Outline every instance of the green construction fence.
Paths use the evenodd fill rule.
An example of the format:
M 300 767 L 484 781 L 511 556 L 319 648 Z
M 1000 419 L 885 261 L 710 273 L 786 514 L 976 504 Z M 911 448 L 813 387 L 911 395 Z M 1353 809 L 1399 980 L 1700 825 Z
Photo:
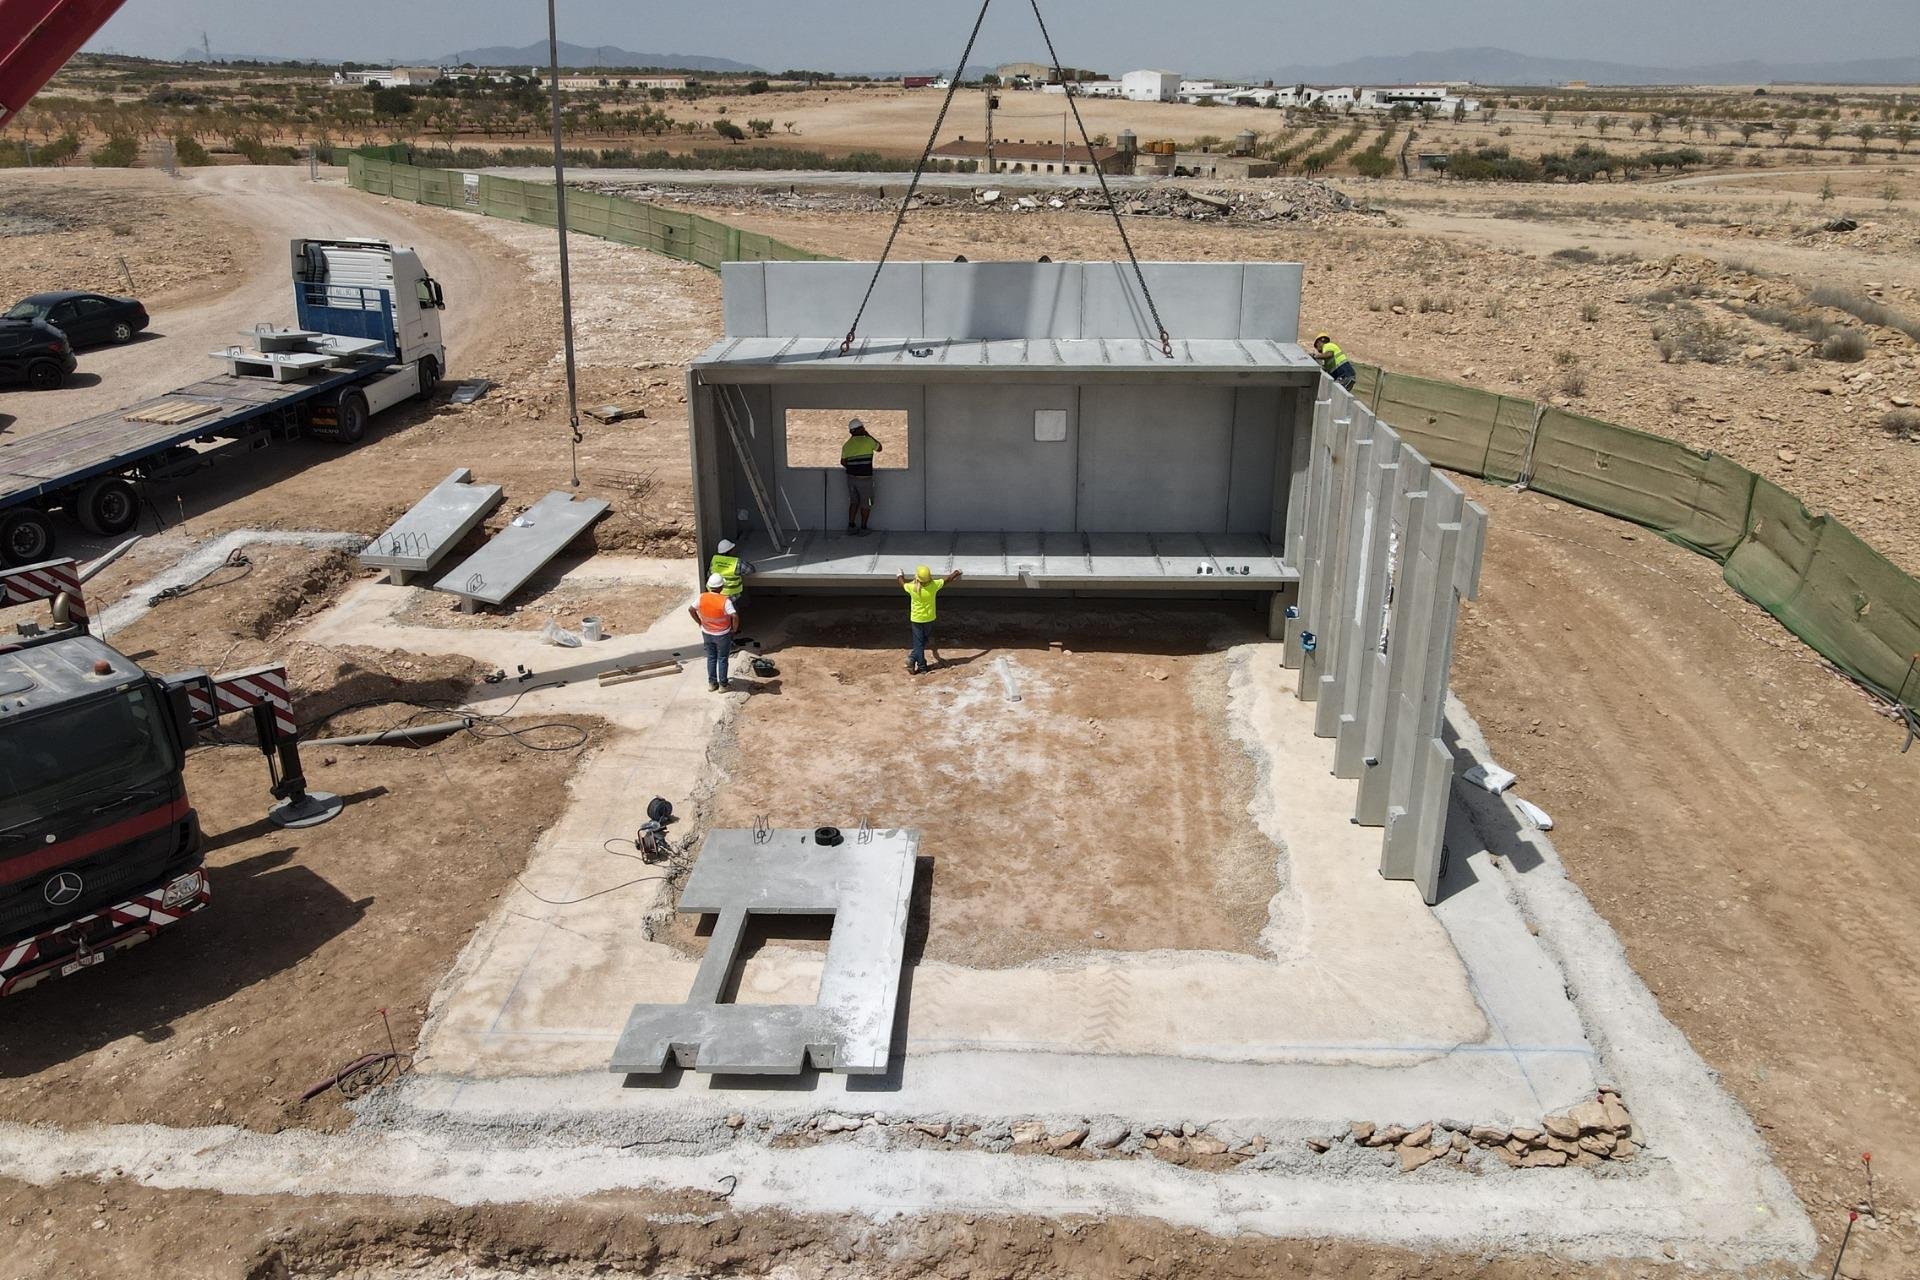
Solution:
M 660 208 L 643 202 L 571 189 L 567 193 L 568 230 L 636 246 L 717 270 L 724 261 L 828 261 L 830 256 L 813 253 L 769 237 L 695 214 Z M 558 222 L 553 185 L 456 170 L 421 167 L 355 154 L 348 161 L 349 184 L 369 193 L 551 227 Z
M 1565 501 L 1632 522 L 1718 562 L 1728 585 L 1765 609 L 1808 645 L 1873 692 L 1920 712 L 1920 584 L 1830 516 L 1810 513 L 1795 496 L 1720 455 L 1633 429 L 1488 391 L 1361 366 L 1354 395 L 1438 466 L 1501 483 L 1521 484 Z
M 1830 516 L 1811 514 L 1793 495 L 1717 454 L 1639 431 L 1484 390 L 1359 366 L 1355 395 L 1437 466 L 1499 483 L 1518 484 L 1645 527 L 1722 565 L 1724 580 L 1862 685 L 1913 711 L 1920 711 L 1920 585 Z M 832 259 L 704 217 L 609 195 L 569 190 L 568 229 L 647 249 L 714 269 L 728 261 Z M 557 223 L 553 184 L 404 164 L 356 153 L 349 158 L 349 184 L 371 193 L 548 226 Z

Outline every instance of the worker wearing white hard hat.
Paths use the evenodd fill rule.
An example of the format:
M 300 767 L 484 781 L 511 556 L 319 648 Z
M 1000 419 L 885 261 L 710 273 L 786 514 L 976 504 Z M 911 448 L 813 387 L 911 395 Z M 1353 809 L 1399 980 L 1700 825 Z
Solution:
M 709 691 L 723 691 L 728 685 L 728 668 L 733 642 L 739 623 L 738 614 L 733 601 L 724 594 L 725 579 L 720 573 L 711 573 L 707 580 L 707 589 L 687 612 L 701 629 L 705 650 Z
M 737 545 L 732 540 L 721 540 L 710 561 L 709 573 L 724 579 L 721 591 L 733 604 L 736 614 L 744 608 L 745 576 L 755 570 L 753 564 L 737 554 Z
M 858 536 L 866 534 L 874 503 L 874 456 L 883 450 L 883 444 L 869 433 L 863 421 L 857 417 L 851 419 L 848 425 L 849 435 L 841 450 L 841 464 L 846 480 L 848 499 L 848 533 Z

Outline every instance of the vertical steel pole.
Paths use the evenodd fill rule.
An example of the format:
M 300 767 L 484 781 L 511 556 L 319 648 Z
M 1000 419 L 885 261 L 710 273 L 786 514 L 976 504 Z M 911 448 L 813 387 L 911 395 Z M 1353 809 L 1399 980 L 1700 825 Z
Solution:
M 577 403 L 577 392 L 568 249 L 564 167 L 563 156 L 555 0 L 548 0 L 550 75 L 549 93 L 552 125 L 556 212 L 568 412 L 571 441 L 571 465 L 572 485 L 577 488 L 580 483 L 577 461 L 578 445 L 582 440 Z

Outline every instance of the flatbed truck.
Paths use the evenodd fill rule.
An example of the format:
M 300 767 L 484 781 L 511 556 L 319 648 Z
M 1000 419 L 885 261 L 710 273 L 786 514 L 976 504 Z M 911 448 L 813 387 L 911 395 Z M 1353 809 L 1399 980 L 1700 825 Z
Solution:
M 180 477 L 204 465 L 203 447 L 245 440 L 243 456 L 274 442 L 302 436 L 328 438 L 350 446 L 364 438 L 372 416 L 408 399 L 430 397 L 447 366 L 438 313 L 446 307 L 441 287 L 425 270 L 416 252 L 375 239 L 296 239 L 290 242 L 297 328 L 254 327 L 252 349 L 237 344 L 208 354 L 227 371 L 119 409 L 0 445 L 0 568 L 53 559 L 58 539 L 53 515 L 62 512 L 91 534 L 113 536 L 130 531 L 139 521 L 143 483 Z

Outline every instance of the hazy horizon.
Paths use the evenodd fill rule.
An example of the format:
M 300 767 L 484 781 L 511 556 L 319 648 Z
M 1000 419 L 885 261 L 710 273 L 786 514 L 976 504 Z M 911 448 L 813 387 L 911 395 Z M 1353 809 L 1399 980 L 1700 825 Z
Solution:
M 1177 8 L 1134 0 L 1056 2 L 1042 9 L 1065 63 L 1111 71 L 1161 65 L 1190 74 L 1251 75 L 1272 68 L 1483 46 L 1504 48 L 1535 57 L 1678 67 L 1741 61 L 1813 64 L 1920 53 L 1920 5 L 1910 0 L 1864 0 L 1849 7 L 1843 24 L 1808 23 L 1804 6 L 1781 0 L 1704 0 L 1685 7 L 1645 0 L 1618 0 L 1611 5 L 1485 0 L 1467 14 L 1412 0 L 1363 0 L 1335 9 L 1240 0 L 1195 0 Z M 792 68 L 840 71 L 922 69 L 955 62 L 976 12 L 971 4 L 922 8 L 916 21 L 902 21 L 902 6 L 871 0 L 739 0 L 722 7 L 638 6 L 613 0 L 560 0 L 559 37 L 574 44 L 737 60 L 775 71 Z M 87 45 L 86 50 L 175 59 L 207 35 L 216 54 L 368 61 L 422 57 L 493 45 L 518 46 L 545 37 L 545 7 L 536 0 L 469 0 L 396 7 L 384 0 L 337 0 L 326 6 L 297 6 L 274 0 L 150 0 L 125 6 Z M 979 65 L 1044 58 L 1045 50 L 1028 5 L 1010 0 L 990 10 L 972 61 Z M 1369 32 L 1391 33 L 1390 45 L 1366 40 Z

